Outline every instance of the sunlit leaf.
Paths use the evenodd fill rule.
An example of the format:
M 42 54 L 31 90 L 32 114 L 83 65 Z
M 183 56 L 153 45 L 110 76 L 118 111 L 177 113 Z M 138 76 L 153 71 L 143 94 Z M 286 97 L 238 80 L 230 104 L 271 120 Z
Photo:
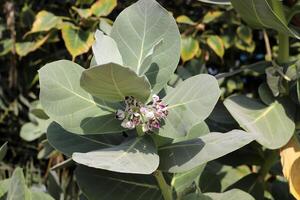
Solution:
M 42 46 L 48 39 L 50 36 L 50 34 L 47 35 L 41 38 L 36 40 L 37 41 L 32 41 L 20 42 L 16 43 L 16 51 L 18 55 L 22 57 L 25 56 L 31 52 L 35 51 L 36 50 Z
M 132 68 L 139 75 L 146 71 L 145 74 L 152 86 L 153 93 L 158 93 L 166 84 L 175 70 L 179 61 L 180 55 L 180 34 L 176 22 L 172 16 L 154 0 L 141 0 L 127 8 L 119 15 L 114 23 L 111 36 L 116 42 L 123 59 L 124 65 Z M 152 52 L 150 65 L 142 65 L 144 61 L 148 56 Z M 156 51 L 153 52 L 153 48 L 159 44 L 160 44 Z
M 177 138 L 186 136 L 192 127 L 201 122 L 205 120 L 212 111 L 220 95 L 220 91 L 217 80 L 212 76 L 206 74 L 202 74 L 190 78 L 179 84 L 175 89 L 168 92 L 166 96 L 163 100 L 168 106 L 169 113 L 165 121 L 165 123 L 159 130 L 158 134 L 165 137 L 173 138 Z
M 227 133 L 218 133 L 216 132 L 205 135 L 196 139 L 183 142 L 176 143 L 171 145 L 160 147 L 158 152 L 161 159 L 160 165 L 159 167 L 161 170 L 173 173 L 184 172 L 194 168 L 200 165 L 223 156 L 236 150 L 244 146 L 254 140 L 255 138 L 252 134 L 242 131 L 238 130 L 234 130 Z
M 102 100 L 94 98 L 80 86 L 80 78 L 84 68 L 73 62 L 65 60 L 61 60 L 59 61 L 53 62 L 46 65 L 39 70 L 40 82 L 40 101 L 43 108 L 47 115 L 53 120 L 57 122 L 65 129 L 73 133 L 81 134 L 86 133 L 90 134 L 109 133 L 121 132 L 123 129 L 120 125 L 120 121 L 115 118 L 116 105 L 108 104 Z
M 264 146 L 271 149 L 276 149 L 281 147 L 289 141 L 293 134 L 295 129 L 295 125 L 293 121 L 293 108 L 287 110 L 288 107 L 284 107 L 281 103 L 276 101 L 268 106 L 260 102 L 260 101 L 243 96 L 233 96 L 226 99 L 224 103 L 226 107 L 231 114 L 243 129 L 244 129 L 251 134 L 255 134 L 258 142 Z M 291 109 L 291 113 L 287 112 Z
M 209 23 L 213 21 L 219 17 L 224 13 L 220 11 L 208 11 L 204 16 L 202 22 L 205 23 Z
M 95 34 L 95 42 L 92 47 L 93 51 L 94 58 L 96 62 L 97 65 L 100 65 L 110 63 L 115 63 L 121 65 L 123 64 L 122 57 L 115 42 L 111 37 L 104 35 L 101 31 L 97 30 Z

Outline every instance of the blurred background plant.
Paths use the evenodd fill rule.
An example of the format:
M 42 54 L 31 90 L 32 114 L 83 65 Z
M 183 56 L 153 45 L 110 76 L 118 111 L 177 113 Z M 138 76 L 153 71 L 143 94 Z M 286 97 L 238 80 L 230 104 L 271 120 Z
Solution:
M 88 68 L 91 60 L 91 47 L 94 41 L 94 32 L 98 28 L 109 32 L 112 23 L 119 12 L 135 1 L 131 0 L 96 0 L 34 1 L 11 1 L 1 0 L 0 13 L 0 131 L 0 145 L 8 141 L 7 154 L 0 166 L 0 176 L 3 180 L 10 177 L 22 176 L 18 168 L 18 175 L 14 170 L 17 166 L 23 167 L 26 185 L 30 188 L 38 188 L 42 191 L 47 191 L 56 199 L 73 199 L 84 198 L 79 191 L 73 176 L 72 163 L 50 146 L 44 134 L 49 123 L 48 117 L 41 108 L 38 101 L 39 88 L 37 70 L 45 64 L 55 60 L 63 59 L 72 60 Z M 180 29 L 182 38 L 181 60 L 176 73 L 169 84 L 174 85 L 183 80 L 200 73 L 208 73 L 214 75 L 218 78 L 222 91 L 222 99 L 234 93 L 241 93 L 256 97 L 260 96 L 257 89 L 265 78 L 264 70 L 271 58 L 277 55 L 277 50 L 275 32 L 271 30 L 253 30 L 243 22 L 232 6 L 216 6 L 193 0 L 158 0 L 162 5 L 174 15 Z M 289 193 L 287 183 L 282 175 L 280 162 L 276 163 L 271 169 L 267 176 L 260 176 L 258 168 L 270 164 L 266 162 L 269 152 L 256 143 L 252 143 L 240 150 L 208 164 L 201 175 L 199 185 L 193 185 L 205 192 L 222 192 L 234 188 L 239 188 L 250 193 L 257 199 L 294 199 Z M 207 122 L 211 131 L 227 131 L 239 127 L 222 104 L 218 104 Z M 292 45 L 292 55 L 297 56 L 300 50 L 299 42 L 295 41 Z M 287 0 L 283 2 L 288 6 L 293 5 L 295 1 Z M 292 19 L 295 25 L 299 24 L 297 17 Z M 0 181 L 1 187 L 7 181 Z M 185 192 L 179 188 L 177 192 Z M 62 166 L 72 166 L 66 169 Z

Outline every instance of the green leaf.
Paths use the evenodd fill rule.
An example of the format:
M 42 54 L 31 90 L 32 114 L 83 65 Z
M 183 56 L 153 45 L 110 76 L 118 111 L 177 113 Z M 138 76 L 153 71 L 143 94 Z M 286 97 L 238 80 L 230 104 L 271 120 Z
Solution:
M 198 0 L 198 1 L 206 3 L 214 4 L 221 5 L 230 5 L 230 0 Z
M 191 187 L 193 183 L 196 183 L 197 186 L 198 180 L 199 179 L 201 174 L 205 167 L 205 164 L 202 165 L 198 166 L 186 172 L 173 174 L 174 175 L 171 181 L 171 187 L 176 191 L 177 195 L 181 195 L 184 191 Z
M 254 136 L 243 131 L 238 130 L 234 130 L 227 133 L 211 133 L 193 140 L 182 142 L 176 143 L 168 146 L 160 147 L 158 152 L 161 159 L 160 165 L 159 167 L 161 170 L 173 173 L 184 172 L 194 168 L 195 167 L 213 160 L 223 156 L 236 150 L 244 146 L 254 140 Z
M 86 31 L 74 26 L 68 25 L 64 25 L 62 29 L 62 36 L 66 46 L 67 50 L 69 51 L 73 58 L 73 60 L 79 55 L 80 55 L 89 51 L 90 47 L 91 48 L 94 41 L 93 35 L 91 31 L 88 30 Z
M 118 49 L 117 45 L 114 40 L 110 37 L 105 35 L 101 31 L 97 30 L 95 34 L 95 42 L 92 47 L 93 51 L 93 54 L 97 65 L 100 65 L 110 63 L 115 63 L 121 65 L 123 64 L 122 57 Z
M 121 199 L 128 200 L 135 200 L 139 199 L 144 200 L 161 200 L 163 199 L 159 188 L 156 183 L 156 181 L 153 176 L 139 175 L 133 174 L 117 173 L 104 170 L 100 170 L 89 168 L 82 166 L 78 166 L 75 172 L 76 178 L 79 186 L 83 192 L 88 198 L 90 200 L 99 200 L 100 197 L 103 200 Z
M 90 17 L 93 13 L 92 13 L 90 8 L 85 8 L 85 9 L 74 7 L 76 6 L 72 6 L 72 8 L 74 11 L 78 13 L 78 14 L 81 18 L 85 18 L 86 19 Z
M 127 141 L 117 146 L 109 148 L 96 151 L 92 151 L 87 153 L 73 153 L 72 159 L 76 162 L 90 167 L 112 171 L 117 172 L 125 173 L 146 174 L 150 174 L 155 171 L 158 167 L 159 163 L 159 158 L 154 144 L 151 138 L 142 137 L 138 137 Z
M 49 119 L 49 115 L 48 117 L 47 115 L 44 111 L 39 101 L 38 100 L 33 102 L 32 102 L 29 109 L 29 112 L 35 116 L 36 117 L 40 119 Z
M 13 47 L 13 40 L 11 39 L 2 39 L 4 40 L 0 40 L 0 56 L 4 56 L 5 55 L 11 51 Z
M 187 16 L 185 15 L 181 15 L 177 17 L 176 20 L 177 23 L 185 24 L 192 25 L 196 25 L 196 23 Z
M 284 17 L 279 16 L 272 8 L 272 7 L 268 0 L 231 0 L 231 2 L 233 6 L 247 23 L 254 28 L 269 28 L 277 30 L 279 32 L 287 34 L 290 36 L 300 39 L 300 35 L 291 27 L 288 26 L 287 21 Z
M 112 29 L 112 25 L 111 25 L 112 23 L 109 19 L 103 18 L 100 19 L 100 25 L 99 23 L 100 30 L 104 32 L 106 35 L 110 35 Z
M 192 59 L 197 55 L 200 50 L 201 52 L 198 41 L 191 37 L 182 37 L 181 40 L 181 59 L 185 62 Z
M 112 133 L 120 132 L 124 130 L 120 125 L 120 121 L 115 118 L 115 109 L 112 104 L 109 105 L 104 101 L 94 98 L 80 86 L 80 78 L 84 68 L 70 61 L 64 60 L 53 62 L 46 65 L 39 70 L 40 82 L 40 101 L 43 108 L 49 117 L 61 125 L 65 129 L 73 133 L 82 134 L 86 133 L 87 134 Z
M 258 90 L 259 96 L 263 103 L 266 103 L 264 104 L 268 105 L 272 104 L 275 100 L 274 96 L 273 96 L 272 92 L 266 83 L 263 83 L 259 86 Z
M 224 45 L 222 40 L 219 36 L 215 35 L 210 35 L 212 36 L 208 36 L 207 41 L 206 39 L 207 44 L 216 54 L 217 55 L 222 58 L 224 54 Z
M 182 137 L 174 139 L 172 143 L 176 143 L 178 142 L 190 140 L 195 139 L 199 137 L 203 136 L 209 133 L 210 131 L 208 126 L 204 121 L 200 123 L 195 125 L 196 126 L 193 126 L 185 137 Z
M 69 157 L 71 157 L 74 152 L 79 152 L 84 153 L 95 150 L 98 150 L 102 148 L 106 148 L 113 147 L 121 143 L 125 139 L 122 135 L 118 133 L 117 134 L 101 135 L 80 135 L 69 132 L 65 130 L 57 123 L 54 122 L 50 124 L 47 130 L 47 138 L 49 143 L 56 149 Z
M 132 96 L 143 102 L 147 101 L 150 95 L 151 91 L 151 86 L 146 77 L 142 77 L 138 76 L 135 72 L 130 69 L 117 64 L 111 63 L 98 66 L 83 71 L 80 81 L 80 86 L 93 96 L 106 101 L 116 102 L 120 101 L 124 101 L 126 96 Z
M 238 27 L 236 31 L 238 37 L 244 42 L 249 45 L 251 45 L 252 41 L 252 31 L 249 27 L 242 25 Z
M 27 188 L 25 182 L 23 171 L 21 168 L 16 168 L 13 173 L 13 174 L 11 178 L 10 185 L 8 189 L 7 198 L 7 200 L 31 200 L 30 196 L 30 192 Z
M 102 16 L 106 16 L 110 14 L 112 11 L 117 5 L 117 0 L 99 0 L 94 3 L 91 8 L 91 12 L 98 17 Z
M 0 148 L 0 160 L 1 162 L 4 158 L 7 152 L 7 143 L 9 142 L 5 142 Z
M 255 134 L 257 142 L 266 147 L 270 149 L 277 149 L 281 147 L 287 143 L 292 136 L 295 129 L 295 125 L 293 121 L 293 114 L 287 114 L 288 110 L 280 103 L 276 101 L 268 106 L 264 105 L 260 101 L 243 96 L 233 96 L 226 99 L 224 103 L 226 107 L 241 127 L 251 134 Z
M 225 193 L 209 193 L 199 194 L 198 196 L 195 194 L 191 194 L 186 196 L 183 200 L 255 200 L 251 195 L 241 190 L 236 189 L 232 189 L 232 190 L 224 192 Z
M 212 111 L 218 100 L 220 93 L 220 91 L 217 80 L 212 76 L 205 74 L 201 74 L 190 78 L 179 84 L 175 89 L 170 91 L 163 100 L 168 106 L 169 114 L 165 120 L 165 124 L 160 128 L 158 134 L 165 137 L 174 138 L 183 137 L 187 135 L 187 134 L 193 126 L 203 121 L 207 118 Z
M 52 121 L 51 119 L 46 120 L 37 118 L 35 118 L 35 121 L 26 123 L 21 127 L 20 133 L 20 137 L 25 140 L 30 142 L 35 140 L 42 136 L 42 135 L 46 133 L 46 130 L 49 125 Z
M 178 28 L 174 19 L 171 15 L 154 0 L 141 0 L 127 8 L 119 15 L 114 23 L 111 36 L 116 42 L 123 59 L 124 65 L 129 66 L 139 75 L 146 71 L 145 75 L 146 75 L 152 85 L 153 93 L 158 93 L 166 84 L 175 70 L 179 61 L 180 53 L 180 36 Z M 144 61 L 149 55 L 152 52 L 155 45 L 162 43 L 153 53 L 151 61 L 151 65 L 142 65 Z
M 30 31 L 26 34 L 32 33 L 46 31 L 48 31 L 52 29 L 57 27 L 62 21 L 62 19 L 61 18 L 57 16 L 52 13 L 45 10 L 39 11 L 35 18 L 35 20 Z
M 247 174 L 249 175 L 245 176 L 233 184 L 229 187 L 226 189 L 229 190 L 235 188 L 242 190 L 250 194 L 258 200 L 264 200 L 264 181 L 260 179 L 258 174 L 251 173 L 253 174 Z
M 8 191 L 9 187 L 11 183 L 11 179 L 3 179 L 5 180 L 1 180 L 0 183 L 0 199 L 4 198 L 2 199 L 4 199 L 5 196 L 4 196 Z

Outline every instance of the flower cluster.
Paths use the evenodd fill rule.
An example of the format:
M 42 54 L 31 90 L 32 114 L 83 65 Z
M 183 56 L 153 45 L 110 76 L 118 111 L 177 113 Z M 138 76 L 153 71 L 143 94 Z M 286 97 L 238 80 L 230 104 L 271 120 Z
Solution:
M 152 104 L 148 105 L 146 105 L 138 101 L 133 97 L 132 96 L 128 97 L 125 98 L 125 110 L 117 110 L 116 114 L 116 118 L 120 120 L 122 120 L 121 126 L 125 128 L 132 129 L 136 128 L 137 126 L 141 125 L 143 132 L 154 131 L 155 129 L 159 129 L 161 126 L 161 121 L 167 117 L 168 113 L 167 107 L 157 95 L 153 95 L 152 100 Z

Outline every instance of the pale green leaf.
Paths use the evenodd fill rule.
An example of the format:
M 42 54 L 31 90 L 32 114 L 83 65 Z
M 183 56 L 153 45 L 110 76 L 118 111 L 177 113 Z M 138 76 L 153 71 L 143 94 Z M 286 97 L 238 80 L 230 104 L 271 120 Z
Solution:
M 191 187 L 193 183 L 197 184 L 201 174 L 205 167 L 205 164 L 198 166 L 186 172 L 180 173 L 175 173 L 171 181 L 171 187 L 175 190 L 178 195 L 181 195 L 183 192 Z
M 74 59 L 79 55 L 80 55 L 89 51 L 90 47 L 91 48 L 94 41 L 93 35 L 91 31 L 87 30 L 83 30 L 77 27 L 69 25 L 64 25 L 62 28 L 62 36 L 66 46 L 67 50 L 69 51 L 73 58 Z
M 236 150 L 246 145 L 255 139 L 254 135 L 238 130 L 234 130 L 226 133 L 218 133 L 216 132 L 208 134 L 193 140 L 181 142 L 166 146 L 160 147 L 158 152 L 161 159 L 160 165 L 159 167 L 161 170 L 173 173 L 185 172 L 198 166 L 205 163 L 223 156 Z
M 117 6 L 117 0 L 98 0 L 93 4 L 91 8 L 91 12 L 95 15 L 99 17 L 102 16 L 106 16 L 111 13 L 113 9 Z
M 117 172 L 125 173 L 146 174 L 150 174 L 156 170 L 159 164 L 159 158 L 154 144 L 151 138 L 141 137 L 137 137 L 123 143 L 118 146 L 113 147 L 96 151 L 92 151 L 87 153 L 73 153 L 72 158 L 76 162 L 90 167 L 112 171 Z
M 0 56 L 4 56 L 5 55 L 11 51 L 13 47 L 13 40 L 11 39 L 2 39 L 4 40 L 0 40 Z
M 0 198 L 1 200 L 8 191 L 8 189 L 11 183 L 11 179 L 3 179 L 5 180 L 1 180 L 0 183 Z
M 32 189 L 31 194 L 31 199 L 29 200 L 54 200 L 54 198 L 50 196 L 50 195 L 43 192 L 40 192 L 34 191 Z
M 205 74 L 201 74 L 190 78 L 179 84 L 175 89 L 168 92 L 166 96 L 163 100 L 168 106 L 169 114 L 165 120 L 165 124 L 160 128 L 158 134 L 165 137 L 173 138 L 177 138 L 186 136 L 192 127 L 206 119 L 212 111 L 218 100 L 220 93 L 220 91 L 217 80 L 212 76 Z
M 82 8 L 78 8 L 74 6 L 72 6 L 72 9 L 77 12 L 80 17 L 83 18 L 88 18 L 94 13 L 92 13 L 90 8 L 84 8 L 86 9 Z
M 146 77 L 140 77 L 133 71 L 129 68 L 126 68 L 117 64 L 111 63 L 93 67 L 84 71 L 81 76 L 80 83 L 81 87 L 95 97 L 102 99 L 106 101 L 116 102 L 120 101 L 124 101 L 126 96 L 132 96 L 143 102 L 147 101 L 150 95 L 151 91 L 151 86 Z
M 39 70 L 40 82 L 40 101 L 44 110 L 51 119 L 57 122 L 65 129 L 73 133 L 81 134 L 85 133 L 89 134 L 110 133 L 115 133 L 124 130 L 120 125 L 120 121 L 115 118 L 115 109 L 112 104 L 109 105 L 104 101 L 94 98 L 80 86 L 80 78 L 84 68 L 70 61 L 64 60 L 53 62 L 46 65 Z
M 217 55 L 222 58 L 225 52 L 224 53 L 225 49 L 224 51 L 224 45 L 222 40 L 219 36 L 215 35 L 210 35 L 212 36 L 208 36 L 207 41 L 206 39 L 207 44 L 216 54 Z
M 192 59 L 197 55 L 200 50 L 201 52 L 198 41 L 193 38 L 190 36 L 188 37 L 182 37 L 181 40 L 181 59 L 185 62 Z
M 106 35 L 110 35 L 112 28 L 112 24 L 111 26 L 112 22 L 108 19 L 104 18 L 101 18 L 100 21 L 99 27 L 101 31 L 103 31 Z
M 78 166 L 75 172 L 76 178 L 79 186 L 83 192 L 89 200 L 111 200 L 115 199 L 117 200 L 121 199 L 126 200 L 163 200 L 162 195 L 160 189 L 157 185 L 156 181 L 153 176 L 121 173 L 117 173 L 104 170 L 99 170 L 82 166 Z
M 293 121 L 293 114 L 287 112 L 287 111 L 283 105 L 277 101 L 267 106 L 260 102 L 260 101 L 243 96 L 233 96 L 226 99 L 224 103 L 226 107 L 241 127 L 251 134 L 255 134 L 257 142 L 270 149 L 277 149 L 281 147 L 287 143 L 292 136 L 295 129 L 295 125 Z
M 95 34 L 95 42 L 92 47 L 93 51 L 93 54 L 97 65 L 100 65 L 110 63 L 115 63 L 121 65 L 123 64 L 122 57 L 118 49 L 117 45 L 114 40 L 110 37 L 105 35 L 101 31 L 97 30 Z
M 140 75 L 145 71 L 146 71 L 145 75 L 147 76 L 152 86 L 153 93 L 158 93 L 166 84 L 175 70 L 179 61 L 180 53 L 180 35 L 175 21 L 168 11 L 163 8 L 154 0 L 141 0 L 127 8 L 119 15 L 114 23 L 111 36 L 116 42 L 123 59 L 124 65 L 132 68 L 136 73 Z M 150 66 L 141 65 L 152 50 L 154 46 L 160 42 L 161 40 L 162 43 L 157 50 L 153 53 Z
M 119 133 L 115 134 L 101 135 L 80 135 L 69 132 L 65 130 L 57 123 L 54 122 L 50 124 L 47 130 L 47 138 L 49 143 L 57 150 L 70 157 L 71 157 L 74 152 L 79 152 L 84 153 L 95 150 L 98 150 L 102 148 L 107 148 L 112 147 L 121 143 L 125 138 Z
M 8 190 L 7 196 L 7 200 L 31 200 L 30 195 L 30 191 L 28 190 L 26 185 L 24 176 L 23 171 L 21 168 L 16 168 L 13 173 Z

